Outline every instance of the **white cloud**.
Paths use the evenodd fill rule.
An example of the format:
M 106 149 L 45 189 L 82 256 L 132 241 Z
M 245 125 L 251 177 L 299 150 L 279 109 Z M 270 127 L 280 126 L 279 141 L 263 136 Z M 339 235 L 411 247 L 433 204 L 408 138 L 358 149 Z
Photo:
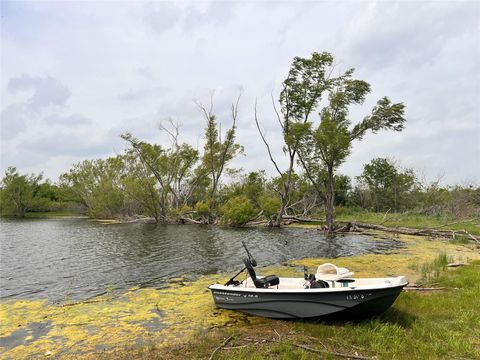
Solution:
M 404 165 L 425 169 L 432 179 L 443 168 L 446 182 L 460 182 L 466 177 L 479 176 L 480 66 L 479 3 L 466 1 L 444 2 L 239 2 L 119 2 L 2 2 L 0 99 L 1 103 L 2 170 L 12 164 L 25 172 L 44 169 L 47 176 L 54 178 L 82 157 L 102 157 L 122 151 L 123 143 L 118 137 L 124 130 L 150 141 L 166 142 L 157 127 L 161 120 L 171 117 L 180 123 L 182 140 L 201 146 L 205 123 L 192 100 L 199 99 L 207 103 L 210 90 L 216 90 L 215 108 L 224 130 L 230 124 L 229 111 L 241 85 L 243 89 L 238 126 L 238 140 L 245 147 L 246 155 L 234 161 L 246 170 L 265 169 L 273 175 L 273 169 L 253 123 L 253 105 L 257 96 L 260 119 L 279 161 L 283 162 L 281 135 L 271 105 L 270 92 L 276 97 L 293 56 L 307 56 L 314 51 L 330 51 L 336 56 L 339 70 L 355 66 L 357 76 L 371 83 L 373 90 L 363 107 L 357 107 L 351 112 L 355 122 L 367 114 L 378 99 L 386 94 L 394 101 L 404 101 L 407 107 L 407 129 L 402 133 L 383 133 L 368 137 L 354 146 L 354 151 L 341 170 L 350 175 L 358 175 L 363 164 L 377 156 L 392 156 L 403 160 Z
M 13 93 L 33 91 L 32 95 L 27 99 L 25 104 L 32 111 L 38 111 L 50 105 L 56 105 L 60 106 L 65 105 L 71 94 L 68 88 L 61 84 L 54 78 L 50 76 L 42 77 L 35 77 L 24 74 L 18 77 L 13 77 L 8 80 L 8 90 Z
M 0 137 L 3 139 L 7 139 L 15 137 L 19 133 L 25 130 L 29 111 L 26 105 L 22 103 L 18 104 L 13 104 L 8 106 L 1 111 L 0 116 L 1 121 L 0 124 Z
M 175 2 L 156 2 L 154 3 L 148 3 L 144 5 L 144 20 L 147 28 L 155 33 L 160 34 L 165 32 L 172 27 L 177 23 L 179 19 L 181 14 L 181 10 L 176 6 Z

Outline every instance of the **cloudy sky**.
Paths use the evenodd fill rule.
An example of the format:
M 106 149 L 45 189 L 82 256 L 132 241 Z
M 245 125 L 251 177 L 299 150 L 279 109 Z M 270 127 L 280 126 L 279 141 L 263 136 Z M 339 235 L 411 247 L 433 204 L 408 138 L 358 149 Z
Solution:
M 201 148 L 204 120 L 194 104 L 195 99 L 208 104 L 210 91 L 214 91 L 214 110 L 218 115 L 224 129 L 230 124 L 229 107 L 243 87 L 238 124 L 238 140 L 245 148 L 245 155 L 235 160 L 235 165 L 247 171 L 263 169 L 273 175 L 274 171 L 256 131 L 253 119 L 253 103 L 258 99 L 259 118 L 279 161 L 283 158 L 280 139 L 281 134 L 271 106 L 271 93 L 276 98 L 294 56 L 308 57 L 313 51 L 334 53 L 338 71 L 356 67 L 356 77 L 370 82 L 373 90 L 363 106 L 352 109 L 352 122 L 361 120 L 381 96 L 388 95 L 393 101 L 406 103 L 407 128 L 401 133 L 384 133 L 368 136 L 354 146 L 353 151 L 341 171 L 351 176 L 359 175 L 363 165 L 376 157 L 391 157 L 400 160 L 401 165 L 415 168 L 429 180 L 442 179 L 444 184 L 480 182 L 480 1 L 200 1 L 150 2 L 36 1 L 30 2 L 1 0 L 1 76 L 0 80 L 1 142 L 1 171 L 12 164 L 22 172 L 42 172 L 54 180 L 78 161 L 120 154 L 126 146 L 118 136 L 127 130 L 143 140 L 167 144 L 157 125 L 169 118 L 180 124 L 181 140 Z

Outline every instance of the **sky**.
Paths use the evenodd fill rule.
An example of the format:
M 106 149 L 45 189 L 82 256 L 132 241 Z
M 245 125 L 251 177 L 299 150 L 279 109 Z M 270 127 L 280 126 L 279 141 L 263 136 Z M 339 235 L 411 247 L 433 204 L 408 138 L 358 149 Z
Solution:
M 213 109 L 225 131 L 231 124 L 230 107 L 240 93 L 237 139 L 246 151 L 230 165 L 246 171 L 264 170 L 270 175 L 276 175 L 254 123 L 254 103 L 258 102 L 258 117 L 277 161 L 285 168 L 287 162 L 282 150 L 281 131 L 272 108 L 272 97 L 276 100 L 293 58 L 310 56 L 312 52 L 330 52 L 335 56 L 336 72 L 355 67 L 355 77 L 370 82 L 372 90 L 363 105 L 352 107 L 351 116 L 353 125 L 369 113 L 377 100 L 384 96 L 406 105 L 406 129 L 402 132 L 382 132 L 365 136 L 361 142 L 356 142 L 340 172 L 353 177 L 360 175 L 364 164 L 377 157 L 395 158 L 401 166 L 416 169 L 422 180 L 464 185 L 480 183 L 480 1 L 156 1 L 152 2 L 130 1 L 2 1 L 0 5 L 0 136 L 1 172 L 13 165 L 22 173 L 41 173 L 54 181 L 76 162 L 121 154 L 127 146 L 119 136 L 127 130 L 139 139 L 168 146 L 169 141 L 159 127 L 170 119 L 180 126 L 180 140 L 202 149 L 205 121 L 194 101 L 208 105 L 213 92 Z

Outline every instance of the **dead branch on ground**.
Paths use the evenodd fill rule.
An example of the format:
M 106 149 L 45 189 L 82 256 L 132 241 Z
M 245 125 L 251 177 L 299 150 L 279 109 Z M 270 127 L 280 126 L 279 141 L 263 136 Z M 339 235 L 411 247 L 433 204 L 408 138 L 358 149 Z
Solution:
M 223 343 L 214 350 L 209 358 L 209 360 L 212 360 L 217 351 L 221 349 L 224 346 L 232 339 L 233 335 L 230 336 L 223 341 Z
M 376 357 L 368 357 L 357 355 L 353 355 L 335 352 L 333 351 L 321 350 L 310 347 L 305 345 L 297 344 L 293 343 L 292 345 L 305 350 L 317 353 L 324 354 L 334 355 L 334 356 L 347 358 L 367 360 L 376 359 Z

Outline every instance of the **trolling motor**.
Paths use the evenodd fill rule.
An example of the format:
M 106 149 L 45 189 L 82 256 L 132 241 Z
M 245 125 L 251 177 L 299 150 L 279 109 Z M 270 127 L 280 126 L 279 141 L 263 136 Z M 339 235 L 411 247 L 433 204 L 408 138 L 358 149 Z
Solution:
M 237 280 L 234 279 L 247 269 L 247 266 L 249 264 L 254 267 L 258 264 L 249 251 L 244 241 L 242 239 L 242 244 L 247 254 L 248 258 L 244 258 L 244 263 L 247 265 L 235 275 L 229 280 L 225 283 L 225 286 L 232 285 L 238 286 L 241 283 Z
M 248 249 L 244 241 L 242 239 L 242 244 L 245 249 L 247 253 L 248 259 L 250 263 L 253 267 L 257 266 L 257 262 L 256 261 L 251 254 Z
M 243 260 L 245 267 L 227 282 L 224 286 L 233 285 L 237 286 L 241 283 L 237 280 L 234 279 L 239 275 L 245 270 L 247 270 L 251 279 L 253 282 L 256 288 L 267 288 L 277 285 L 277 289 L 279 282 L 279 277 L 275 275 L 271 275 L 259 278 L 257 278 L 254 268 L 257 264 L 256 260 L 253 257 L 249 251 L 244 241 L 242 241 L 242 244 L 245 249 L 247 254 L 247 258 L 243 258 Z

